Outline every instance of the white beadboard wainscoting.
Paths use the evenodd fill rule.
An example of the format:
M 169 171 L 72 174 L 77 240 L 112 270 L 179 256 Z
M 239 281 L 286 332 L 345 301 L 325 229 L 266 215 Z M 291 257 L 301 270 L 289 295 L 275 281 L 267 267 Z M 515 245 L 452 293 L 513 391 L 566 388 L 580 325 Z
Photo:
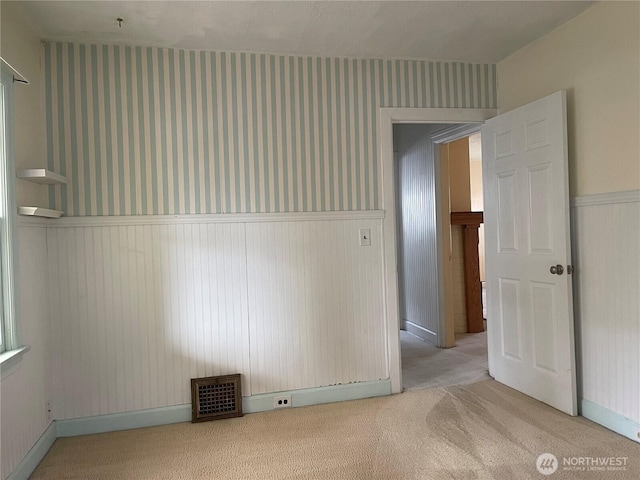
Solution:
M 431 135 L 445 126 L 437 124 L 399 124 L 394 126 L 393 134 L 394 150 L 397 154 L 396 188 L 398 196 L 398 216 L 401 226 L 398 232 L 398 269 L 401 273 L 399 295 L 403 329 L 433 344 L 438 344 L 439 317 L 439 298 L 438 251 L 436 221 L 436 196 L 434 144 Z
M 243 374 L 243 396 L 388 379 L 383 298 L 382 211 L 305 214 L 69 218 L 48 224 L 49 281 L 52 322 L 52 365 L 54 418 L 66 419 L 190 404 L 190 378 L 231 373 Z M 371 229 L 372 246 L 359 247 L 359 230 Z
M 49 366 L 51 352 L 49 314 L 48 316 L 46 228 L 42 225 L 34 224 L 27 226 L 20 226 L 17 233 L 18 247 L 18 270 L 17 285 L 20 298 L 20 337 L 23 344 L 32 347 L 18 363 L 3 371 L 0 392 L 0 409 L 1 439 L 2 450 L 0 456 L 1 478 L 7 478 L 42 435 L 51 421 L 47 414 L 47 402 L 50 397 L 50 371 Z M 43 451 L 48 450 L 52 440 Z
M 23 342 L 33 347 L 18 365 L 2 376 L 2 478 L 27 478 L 57 437 L 189 420 L 189 377 L 237 371 L 244 374 L 243 403 L 247 412 L 269 409 L 273 399 L 268 392 L 290 391 L 295 406 L 391 393 L 383 300 L 382 211 L 301 214 L 213 215 L 65 218 L 55 221 L 21 220 L 19 230 L 19 262 Z M 638 442 L 640 427 L 640 191 L 575 198 L 572 207 L 574 277 L 581 414 Z M 359 229 L 371 229 L 372 247 L 358 247 Z M 49 400 L 53 409 L 51 426 L 45 407 Z
M 246 262 L 244 252 L 244 226 L 240 224 L 181 224 L 177 225 L 139 225 L 93 226 L 49 229 L 49 253 L 52 318 L 57 327 L 53 333 L 53 402 L 56 418 L 68 418 L 190 403 L 190 378 L 239 372 L 244 374 L 243 391 L 250 396 L 248 352 L 248 318 L 246 304 Z
M 251 394 L 257 394 L 388 378 L 386 366 L 383 305 L 383 281 L 381 243 L 382 229 L 380 220 L 351 220 L 353 221 L 280 222 L 247 224 L 246 231 L 251 370 Z M 370 229 L 372 246 L 359 246 L 359 229 Z
M 615 193 L 574 198 L 572 212 L 574 279 L 574 292 L 579 395 L 582 399 L 581 414 L 636 441 L 640 441 L 640 317 L 640 191 Z

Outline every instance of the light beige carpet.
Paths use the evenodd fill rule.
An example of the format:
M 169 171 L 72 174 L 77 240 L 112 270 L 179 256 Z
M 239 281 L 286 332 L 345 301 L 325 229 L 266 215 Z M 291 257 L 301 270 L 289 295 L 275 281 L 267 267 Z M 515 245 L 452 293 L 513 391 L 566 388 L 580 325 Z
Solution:
M 410 391 L 394 396 L 246 415 L 242 418 L 195 424 L 186 423 L 104 434 L 58 439 L 31 478 L 36 479 L 387 479 L 524 479 L 528 478 L 577 479 L 640 479 L 640 445 L 607 430 L 581 417 L 572 418 L 491 380 L 468 385 Z M 559 470 L 549 477 L 540 476 L 535 465 L 537 457 L 544 452 L 554 453 L 561 461 L 564 456 L 629 456 L 626 472 L 571 472 Z
M 467 384 L 490 379 L 488 371 L 486 332 L 471 334 L 462 334 L 456 335 L 456 346 L 452 348 L 439 348 L 405 331 L 401 331 L 402 380 L 404 389 L 415 389 Z

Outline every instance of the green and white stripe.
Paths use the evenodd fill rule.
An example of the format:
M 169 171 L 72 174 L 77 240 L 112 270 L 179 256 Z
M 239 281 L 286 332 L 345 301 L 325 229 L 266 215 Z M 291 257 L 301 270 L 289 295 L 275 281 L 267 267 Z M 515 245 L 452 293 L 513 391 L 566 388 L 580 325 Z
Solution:
M 50 188 L 50 206 L 65 211 L 69 216 L 359 210 L 380 209 L 377 122 L 378 107 L 496 108 L 496 65 L 417 61 L 300 57 L 120 46 L 49 43 L 45 44 L 45 81 L 48 168 L 67 176 L 67 186 Z

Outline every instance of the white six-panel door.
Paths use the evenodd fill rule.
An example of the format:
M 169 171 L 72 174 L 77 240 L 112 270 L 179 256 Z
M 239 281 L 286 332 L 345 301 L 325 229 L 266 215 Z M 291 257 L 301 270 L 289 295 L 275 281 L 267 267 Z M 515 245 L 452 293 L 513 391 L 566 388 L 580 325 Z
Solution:
M 484 193 L 485 197 L 485 232 L 489 365 L 490 373 L 496 380 L 544 402 L 571 415 L 577 415 L 576 380 L 571 277 L 568 266 L 571 262 L 570 245 L 566 115 L 566 92 L 559 92 L 491 119 L 482 127 Z

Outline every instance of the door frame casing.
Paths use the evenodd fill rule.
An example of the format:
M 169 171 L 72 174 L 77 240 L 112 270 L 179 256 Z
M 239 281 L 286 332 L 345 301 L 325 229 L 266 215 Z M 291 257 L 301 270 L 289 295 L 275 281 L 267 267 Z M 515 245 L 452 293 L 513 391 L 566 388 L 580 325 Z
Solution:
M 446 247 L 444 239 L 448 236 L 450 241 L 452 232 L 450 217 L 444 218 L 437 217 L 438 223 L 437 227 L 438 233 L 437 238 L 441 242 L 438 246 L 438 284 L 441 290 L 440 296 L 438 331 L 438 348 L 450 348 L 455 346 L 455 332 L 453 308 L 453 272 L 451 266 L 446 267 L 447 256 L 452 254 L 451 247 Z M 480 131 L 484 121 L 462 124 L 456 124 L 431 135 L 431 140 L 435 147 L 444 145 L 462 139 Z M 446 177 L 443 171 L 440 155 L 441 148 L 433 148 L 434 155 L 437 197 L 436 204 L 441 203 L 437 208 L 438 212 L 450 215 L 451 204 L 448 196 L 449 192 L 444 190 L 451 186 L 441 183 L 450 176 L 449 164 L 446 168 L 447 170 Z
M 400 342 L 400 329 L 397 262 L 396 213 L 396 198 L 393 144 L 393 125 L 405 123 L 413 124 L 428 123 L 482 123 L 498 114 L 497 109 L 430 108 L 379 108 L 380 165 L 382 192 L 382 208 L 385 212 L 383 223 L 383 234 L 384 298 L 386 326 L 387 354 L 387 361 L 392 393 L 402 393 L 402 380 Z M 440 331 L 443 318 L 442 311 L 443 299 L 441 258 L 442 248 L 440 216 L 436 215 L 438 259 L 438 314 Z M 436 164 L 435 180 L 436 192 L 436 211 L 439 207 L 440 185 L 438 164 Z

